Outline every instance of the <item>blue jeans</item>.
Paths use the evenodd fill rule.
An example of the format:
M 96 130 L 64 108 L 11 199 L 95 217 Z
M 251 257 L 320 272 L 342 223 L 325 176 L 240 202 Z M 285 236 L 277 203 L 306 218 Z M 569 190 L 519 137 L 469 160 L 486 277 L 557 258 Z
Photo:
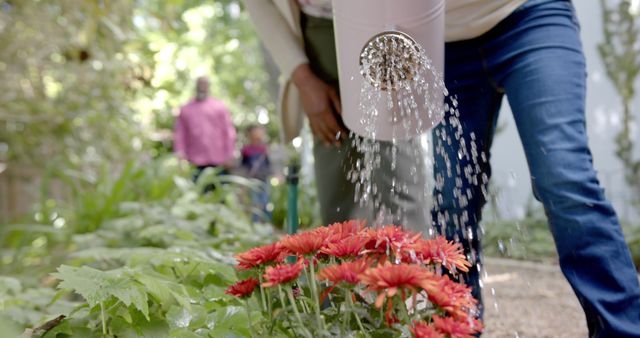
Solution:
M 486 201 L 486 188 L 491 172 L 489 161 L 490 149 L 502 98 L 507 95 L 528 163 L 535 198 L 543 204 L 556 245 L 562 271 L 572 287 L 585 311 L 590 337 L 640 337 L 640 289 L 637 276 L 615 212 L 605 197 L 597 179 L 588 145 L 585 121 L 585 62 L 579 37 L 579 27 L 572 4 L 568 1 L 530 0 L 486 34 L 474 39 L 448 43 L 445 50 L 445 79 L 448 90 L 457 101 L 461 129 L 452 118 L 458 114 L 455 109 L 448 110 L 445 122 L 434 130 L 435 205 L 432 214 L 435 227 L 449 238 L 461 241 L 467 253 L 478 265 L 464 277 L 474 289 L 474 296 L 480 300 L 481 249 L 478 226 L 482 208 Z

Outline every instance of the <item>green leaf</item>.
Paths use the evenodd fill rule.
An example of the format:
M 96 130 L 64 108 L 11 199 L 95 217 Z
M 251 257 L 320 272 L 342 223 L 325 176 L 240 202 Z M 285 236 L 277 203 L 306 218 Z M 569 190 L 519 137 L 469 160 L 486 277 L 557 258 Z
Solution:
M 130 312 L 129 308 L 123 307 L 119 307 L 116 314 L 117 317 L 120 317 L 125 320 L 127 324 L 132 324 L 133 320 L 132 318 L 131 311 Z
M 221 328 L 216 328 L 210 331 L 209 336 L 209 337 L 224 338 L 235 338 L 250 337 L 250 331 L 246 329 L 235 330 L 223 327 L 219 327 Z
M 215 318 L 213 323 L 209 323 L 209 326 L 213 326 L 215 328 L 224 328 L 234 330 L 244 329 L 248 329 L 248 317 L 245 308 L 240 306 L 228 306 L 218 310 L 215 314 Z
M 170 332 L 170 337 L 181 338 L 201 338 L 203 337 L 187 329 L 181 328 L 179 329 L 172 329 Z
M 202 306 L 192 306 L 190 310 L 190 311 L 192 315 L 192 319 L 189 327 L 193 330 L 194 330 L 207 327 L 207 314 L 208 316 L 206 309 Z
M 61 289 L 66 289 L 74 291 L 82 296 L 89 304 L 92 307 L 107 300 L 111 295 L 110 288 L 117 278 L 110 274 L 86 266 L 78 268 L 62 265 L 56 270 L 59 272 L 51 274 L 62 282 L 57 286 Z
M 175 293 L 172 291 L 170 282 L 157 277 L 162 275 L 149 272 L 144 273 L 137 273 L 136 278 L 140 283 L 146 287 L 148 293 L 152 295 L 156 300 L 158 304 L 163 307 L 167 307 L 173 303 Z
M 172 306 L 168 312 L 167 311 L 166 318 L 168 323 L 171 328 L 188 328 L 194 316 L 185 308 L 180 307 L 176 306 Z
M 9 336 L 12 336 L 19 337 L 20 334 L 18 325 L 12 321 L 0 315 L 0 332 Z
M 11 294 L 19 294 L 22 290 L 22 286 L 19 280 L 15 278 L 11 277 L 4 277 L 0 276 L 0 300 L 2 299 L 4 295 Z
M 132 305 L 144 315 L 147 320 L 149 320 L 149 314 L 148 301 L 147 294 L 143 288 L 132 280 L 126 280 L 119 283 L 113 287 L 112 294 L 121 301 L 127 306 Z
M 147 295 L 142 286 L 120 269 L 105 272 L 85 266 L 78 268 L 62 265 L 53 276 L 61 280 L 58 288 L 72 290 L 81 295 L 89 304 L 92 307 L 106 301 L 111 297 L 115 297 L 127 306 L 133 305 L 137 309 L 148 319 L 149 318 L 148 303 Z
M 170 329 L 165 319 L 156 316 L 152 316 L 151 320 L 147 321 L 138 314 L 134 312 L 133 317 L 133 322 L 137 333 L 137 337 L 162 338 L 169 337 L 168 333 Z

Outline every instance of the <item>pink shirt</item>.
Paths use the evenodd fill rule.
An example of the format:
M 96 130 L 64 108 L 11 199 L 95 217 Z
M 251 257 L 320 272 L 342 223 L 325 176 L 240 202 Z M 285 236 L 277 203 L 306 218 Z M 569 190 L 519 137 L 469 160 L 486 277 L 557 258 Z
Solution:
M 235 149 L 236 131 L 231 121 L 229 111 L 222 101 L 210 98 L 200 101 L 194 100 L 182 107 L 175 125 L 174 142 L 174 148 L 179 157 L 186 159 L 191 163 L 198 166 L 207 165 L 220 165 L 232 158 Z

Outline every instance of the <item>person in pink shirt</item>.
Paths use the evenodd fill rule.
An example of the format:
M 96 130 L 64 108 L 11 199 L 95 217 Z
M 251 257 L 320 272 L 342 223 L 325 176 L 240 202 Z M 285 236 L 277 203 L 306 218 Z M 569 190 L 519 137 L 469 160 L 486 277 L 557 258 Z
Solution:
M 221 174 L 227 174 L 229 168 L 233 167 L 236 137 L 236 130 L 231 120 L 229 110 L 222 101 L 211 97 L 209 91 L 210 84 L 208 78 L 203 76 L 198 78 L 196 82 L 196 95 L 194 99 L 182 107 L 175 124 L 174 139 L 174 149 L 178 157 L 185 159 L 197 168 L 194 178 L 194 182 L 206 168 L 222 167 Z

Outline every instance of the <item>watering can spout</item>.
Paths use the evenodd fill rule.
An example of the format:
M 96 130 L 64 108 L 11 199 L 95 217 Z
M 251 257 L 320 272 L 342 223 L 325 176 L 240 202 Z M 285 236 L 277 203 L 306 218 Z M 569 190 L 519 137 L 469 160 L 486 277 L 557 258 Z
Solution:
M 424 61 L 421 56 L 422 50 L 421 46 L 411 37 L 407 34 L 400 31 L 391 30 L 379 33 L 374 36 L 364 45 L 360 55 L 360 61 L 359 63 L 361 75 L 374 87 L 384 91 L 389 90 L 398 90 L 402 85 L 414 80 L 418 72 L 420 67 L 424 66 Z
M 444 87 L 441 75 L 444 65 L 444 0 L 348 0 L 333 0 L 334 18 L 343 118 L 348 128 L 361 136 L 382 140 L 410 138 L 417 136 L 437 125 L 443 116 Z M 410 98 L 411 104 L 403 102 Z

